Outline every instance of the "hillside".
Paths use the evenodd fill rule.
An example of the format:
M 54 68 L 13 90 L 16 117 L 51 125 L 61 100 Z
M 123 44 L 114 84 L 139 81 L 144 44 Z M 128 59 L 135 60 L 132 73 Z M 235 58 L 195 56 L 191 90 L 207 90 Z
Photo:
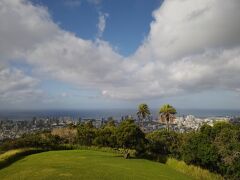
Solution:
M 137 180 L 146 179 L 191 179 L 191 178 L 174 170 L 166 165 L 146 160 L 140 159 L 125 159 L 118 155 L 110 153 L 96 151 L 86 150 L 73 150 L 69 151 L 53 151 L 36 154 L 28 156 L 1 170 L 0 171 L 0 180 L 9 179 L 77 179 L 139 179 Z

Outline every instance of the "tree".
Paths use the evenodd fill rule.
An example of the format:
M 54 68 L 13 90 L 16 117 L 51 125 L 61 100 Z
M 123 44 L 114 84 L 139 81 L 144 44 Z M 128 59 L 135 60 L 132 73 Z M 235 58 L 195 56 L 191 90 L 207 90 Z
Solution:
M 181 148 L 180 150 L 181 142 L 181 135 L 173 131 L 168 132 L 164 129 L 165 130 L 161 130 L 150 132 L 152 133 L 147 134 L 146 138 L 148 141 L 148 149 L 150 154 L 154 157 L 158 158 L 162 156 L 170 156 L 175 158 L 180 159 L 181 153 Z
M 113 119 L 108 119 L 105 125 L 106 128 L 106 126 L 111 127 L 116 127 L 114 119 L 112 118 Z
M 148 119 L 150 115 L 150 111 L 148 105 L 143 103 L 144 104 L 140 104 L 138 107 L 138 110 L 137 115 L 140 122 L 143 123 L 143 122 L 147 117 Z
M 78 141 L 80 145 L 84 145 L 88 146 L 92 145 L 94 139 L 96 135 L 96 131 L 91 121 L 87 122 L 89 123 L 83 124 L 78 125 L 77 131 L 77 135 Z
M 146 138 L 148 141 L 148 150 L 151 156 L 152 156 L 158 160 L 159 162 L 160 157 L 168 155 L 167 145 L 166 138 L 163 137 L 163 131 L 154 131 L 148 134 L 147 134 Z
M 117 137 L 117 142 L 119 146 L 120 147 L 126 149 L 135 149 L 139 155 L 140 154 L 143 153 L 145 149 L 145 141 L 146 143 L 145 135 L 141 130 L 134 122 L 132 119 L 128 119 L 123 121 L 122 121 L 118 128 L 117 129 L 116 133 Z
M 98 146 L 108 147 L 112 147 L 113 148 L 117 146 L 117 145 L 116 128 L 114 122 L 115 121 L 109 121 L 106 125 L 100 128 L 96 131 L 96 138 L 94 140 L 94 144 Z
M 188 138 L 184 145 L 183 146 L 183 157 L 184 161 L 188 164 L 192 164 L 206 168 L 210 170 L 210 171 L 214 171 L 218 169 L 217 168 L 219 157 L 216 146 L 213 144 L 206 134 L 204 134 L 200 132 L 195 132 L 197 133 L 193 133 L 189 134 Z
M 225 176 L 226 179 L 240 179 L 240 131 L 237 126 L 235 126 L 229 123 L 223 122 L 219 122 L 213 125 L 213 131 L 216 135 L 214 140 L 213 143 L 216 147 L 220 158 L 218 165 L 218 171 Z
M 175 108 L 172 106 L 168 104 L 163 105 L 160 109 L 159 113 L 160 115 L 160 119 L 162 122 L 166 122 L 167 126 L 167 131 L 169 131 L 169 125 L 175 118 L 175 114 L 177 113 Z

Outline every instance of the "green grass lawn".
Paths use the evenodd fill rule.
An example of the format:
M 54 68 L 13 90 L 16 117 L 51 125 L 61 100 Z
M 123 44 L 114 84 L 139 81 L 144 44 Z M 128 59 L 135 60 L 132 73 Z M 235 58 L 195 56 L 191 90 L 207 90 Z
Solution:
M 56 179 L 85 179 L 89 180 L 94 179 L 107 179 L 111 180 L 116 179 L 134 179 L 138 180 L 147 179 L 152 180 L 157 179 L 161 179 L 165 180 L 170 179 L 191 179 L 190 177 L 178 172 L 167 165 L 142 159 L 125 159 L 118 155 L 110 153 L 88 150 L 73 150 L 69 151 L 53 151 L 45 152 L 28 156 L 20 160 L 5 168 L 0 170 L 0 180 L 8 179 Z

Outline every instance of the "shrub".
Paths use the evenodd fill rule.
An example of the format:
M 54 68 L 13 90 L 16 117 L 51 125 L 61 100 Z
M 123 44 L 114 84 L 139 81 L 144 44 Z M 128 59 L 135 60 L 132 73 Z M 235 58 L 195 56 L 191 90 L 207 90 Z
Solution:
M 38 133 L 36 134 L 32 134 L 24 135 L 23 137 L 13 140 L 9 140 L 3 143 L 3 144 L 1 147 L 2 150 L 9 150 L 13 149 L 22 148 L 32 147 L 46 149 L 58 149 L 59 144 L 63 143 L 62 142 L 61 138 L 58 136 L 54 136 L 49 133 Z

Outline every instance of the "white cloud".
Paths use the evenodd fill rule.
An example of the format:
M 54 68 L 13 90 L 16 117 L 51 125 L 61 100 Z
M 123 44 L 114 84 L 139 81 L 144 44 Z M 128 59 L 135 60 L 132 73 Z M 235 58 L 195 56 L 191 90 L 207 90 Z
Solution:
M 101 91 L 103 96 L 121 99 L 140 99 L 158 97 L 162 97 L 189 92 L 195 92 L 218 88 L 235 91 L 239 91 L 240 85 L 240 80 L 238 76 L 240 69 L 240 38 L 239 34 L 240 30 L 240 2 L 237 0 L 194 0 L 168 0 L 164 1 L 163 5 L 153 13 L 154 20 L 151 24 L 149 34 L 145 41 L 138 49 L 133 56 L 124 58 L 113 49 L 110 44 L 102 40 L 98 39 L 96 41 L 84 40 L 70 33 L 59 28 L 51 19 L 46 9 L 42 7 L 37 7 L 24 0 L 0 0 L 0 37 L 2 38 L 0 42 L 0 58 L 6 60 L 14 58 L 20 58 L 25 59 L 25 63 L 31 64 L 39 78 L 43 75 L 59 80 L 65 83 L 70 83 L 78 87 L 87 87 Z M 99 29 L 99 37 L 103 33 L 106 25 L 106 14 L 100 14 L 98 27 Z M 7 85 L 12 83 L 12 78 L 3 82 Z
M 122 72 L 121 74 L 122 69 L 118 69 L 115 65 L 122 61 L 121 60 L 122 57 L 113 51 L 109 44 L 103 41 L 93 42 L 80 39 L 73 35 L 68 33 L 64 33 L 52 41 L 48 41 L 36 47 L 36 49 L 27 53 L 25 58 L 26 58 L 28 63 L 35 65 L 36 68 L 41 66 L 41 69 L 36 69 L 42 73 L 46 73 L 52 75 L 52 77 L 61 80 L 84 86 L 89 86 L 94 88 L 103 86 L 106 84 L 113 84 L 118 83 L 121 78 Z
M 1 60 L 15 58 L 19 58 L 19 53 L 32 49 L 37 44 L 41 43 L 54 37 L 56 33 L 58 33 L 59 29 L 57 25 L 53 23 L 49 14 L 46 8 L 33 6 L 32 4 L 27 1 L 23 0 L 0 0 L 0 24 L 1 22 L 0 29 L 0 51 L 1 57 L 0 55 Z
M 38 80 L 31 77 L 25 74 L 21 71 L 17 69 L 13 68 L 0 68 L 0 85 L 1 83 L 0 90 L 0 102 L 5 104 L 1 104 L 1 106 L 3 106 L 7 104 L 12 104 L 16 105 L 18 103 L 32 101 L 37 99 L 42 96 L 42 91 L 37 89 L 38 81 Z
M 110 14 L 106 13 L 99 12 L 99 16 L 98 20 L 99 20 L 97 27 L 98 27 L 98 37 L 101 38 L 106 26 L 106 19 L 110 16 L 108 15 Z
M 236 0 L 225 1 L 223 0 L 198 0 L 194 1 L 190 0 L 166 0 L 160 8 L 153 12 L 154 21 L 151 24 L 149 34 L 142 46 L 140 46 L 133 56 L 129 58 L 131 62 L 131 76 L 134 82 L 139 83 L 131 86 L 124 90 L 125 96 L 134 97 L 134 90 L 138 94 L 136 98 L 147 97 L 159 97 L 171 94 L 200 91 L 207 89 L 219 88 L 235 90 L 239 85 L 240 80 L 236 73 L 240 71 L 239 67 L 240 61 L 239 53 L 240 45 L 240 21 L 238 20 L 240 13 L 238 10 L 240 6 L 240 2 Z M 121 90 L 118 94 L 114 88 L 108 91 L 110 95 L 115 96 L 124 97 Z M 231 68 L 229 64 L 235 64 Z M 143 84 L 138 86 L 140 82 Z

